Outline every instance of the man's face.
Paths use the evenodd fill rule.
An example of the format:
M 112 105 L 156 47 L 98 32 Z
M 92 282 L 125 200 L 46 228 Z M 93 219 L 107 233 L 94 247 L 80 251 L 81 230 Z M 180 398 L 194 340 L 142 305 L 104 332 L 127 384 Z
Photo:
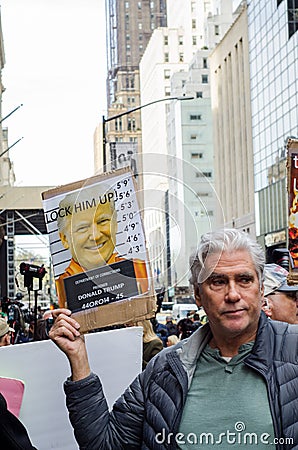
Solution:
M 291 324 L 298 323 L 298 298 L 296 298 L 297 292 L 290 293 L 275 291 L 275 292 L 267 296 L 268 305 L 270 309 L 269 310 L 269 316 L 273 320 L 283 321 Z
M 254 337 L 256 332 L 261 309 L 263 289 L 261 290 L 256 270 L 252 261 L 251 257 L 247 251 L 236 251 L 234 252 L 223 252 L 221 255 L 217 254 L 211 255 L 206 258 L 205 264 L 211 275 L 197 288 L 195 293 L 198 306 L 202 306 L 208 316 L 209 321 L 213 334 L 223 338 L 229 338 L 238 336 L 247 337 L 249 340 Z
M 109 259 L 113 253 L 116 241 L 116 229 L 117 227 L 116 214 L 110 202 L 108 202 L 102 205 L 72 214 L 66 229 L 60 235 L 61 240 L 65 248 L 69 248 L 73 258 L 77 262 L 84 268 L 88 270 L 104 265 Z

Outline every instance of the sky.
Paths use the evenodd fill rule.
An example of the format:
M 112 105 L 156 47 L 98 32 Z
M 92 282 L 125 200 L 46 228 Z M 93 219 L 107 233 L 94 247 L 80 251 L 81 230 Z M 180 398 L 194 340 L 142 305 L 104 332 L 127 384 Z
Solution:
M 86 178 L 94 174 L 93 151 L 93 135 L 96 127 L 106 112 L 106 67 L 105 44 L 105 19 L 104 0 L 0 0 L 2 29 L 6 62 L 2 74 L 2 82 L 5 88 L 2 98 L 2 118 L 21 104 L 24 104 L 1 124 L 8 129 L 9 146 L 23 137 L 9 152 L 16 176 L 15 186 L 57 186 Z

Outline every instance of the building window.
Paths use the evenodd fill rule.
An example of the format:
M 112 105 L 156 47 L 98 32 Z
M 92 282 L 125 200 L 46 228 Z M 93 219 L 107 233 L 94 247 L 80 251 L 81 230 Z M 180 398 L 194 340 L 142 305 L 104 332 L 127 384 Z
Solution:
M 166 34 L 164 37 L 164 45 L 167 46 L 168 44 L 168 37 Z
M 179 36 L 178 39 L 178 41 L 179 45 L 183 45 L 183 36 Z
M 190 120 L 201 120 L 202 117 L 201 114 L 191 114 L 190 116 Z
M 170 87 L 165 87 L 165 96 L 170 96 L 171 95 L 171 91 Z
M 138 29 L 141 30 L 142 30 L 142 23 L 138 23 Z
M 119 119 L 115 119 L 115 131 L 118 131 L 116 132 L 122 131 L 122 118 L 117 118 Z
M 139 46 L 139 51 L 142 52 L 143 50 L 143 46 L 141 43 Z
M 198 91 L 197 93 L 196 91 L 196 98 L 203 98 L 203 92 L 202 91 Z
M 125 1 L 125 8 L 128 9 L 129 7 L 129 2 L 127 1 Z
M 289 38 L 297 31 L 298 27 L 298 0 L 287 0 L 288 6 L 288 22 Z
M 126 89 L 134 89 L 134 76 L 129 76 L 131 77 L 126 77 Z
M 138 9 L 141 10 L 141 1 L 139 1 L 138 4 Z
M 196 29 L 196 19 L 192 19 L 192 29 Z
M 200 197 L 209 197 L 209 193 L 207 192 L 197 192 L 197 196 Z
M 153 9 L 154 7 L 154 1 L 151 1 L 150 4 L 150 8 Z
M 164 72 L 164 79 L 170 79 L 170 75 L 171 73 L 169 69 L 165 69 Z
M 194 159 L 202 159 L 203 155 L 203 153 L 191 153 L 191 158 Z M 196 134 L 195 136 L 197 136 Z
M 196 172 L 196 177 L 199 178 L 204 177 L 211 178 L 212 176 L 212 172 Z
M 208 68 L 207 62 L 207 58 L 203 58 L 203 68 L 206 69 Z
M 164 55 L 164 62 L 167 62 L 165 63 L 169 62 L 169 53 L 166 52 Z
M 191 134 L 190 139 L 192 140 L 196 140 L 197 138 L 197 134 Z M 192 153 L 191 156 L 192 158 L 196 158 L 197 157 L 193 155 L 199 155 L 197 154 Z
M 197 37 L 196 36 L 192 36 L 192 45 L 196 46 L 197 44 Z
M 214 33 L 217 37 L 219 34 L 219 25 L 215 25 L 214 28 Z
M 202 75 L 202 82 L 203 84 L 207 84 L 208 82 L 208 75 Z
M 184 54 L 183 53 L 179 53 L 179 62 L 183 62 L 184 60 Z

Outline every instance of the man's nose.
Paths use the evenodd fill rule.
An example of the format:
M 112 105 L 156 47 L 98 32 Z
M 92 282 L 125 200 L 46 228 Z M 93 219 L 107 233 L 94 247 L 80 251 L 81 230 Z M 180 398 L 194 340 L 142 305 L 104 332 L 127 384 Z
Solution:
M 103 233 L 102 232 L 101 227 L 96 224 L 93 224 L 91 228 L 91 237 L 95 240 L 99 238 L 100 238 Z
M 241 297 L 239 290 L 239 287 L 237 287 L 237 283 L 234 282 L 236 281 L 230 280 L 226 288 L 226 300 L 234 302 L 238 301 Z

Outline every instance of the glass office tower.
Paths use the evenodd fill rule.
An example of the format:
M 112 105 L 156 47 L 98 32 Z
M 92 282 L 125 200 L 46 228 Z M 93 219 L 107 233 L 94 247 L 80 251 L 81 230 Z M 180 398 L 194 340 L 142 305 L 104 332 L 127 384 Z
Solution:
M 268 259 L 272 253 L 275 247 L 287 247 L 287 198 L 286 175 L 286 145 L 288 137 L 292 136 L 297 137 L 298 110 L 298 35 L 297 31 L 298 15 L 298 0 L 248 0 L 249 49 L 252 111 L 252 133 L 254 157 L 255 194 L 256 214 L 256 224 L 257 238 L 266 249 Z

